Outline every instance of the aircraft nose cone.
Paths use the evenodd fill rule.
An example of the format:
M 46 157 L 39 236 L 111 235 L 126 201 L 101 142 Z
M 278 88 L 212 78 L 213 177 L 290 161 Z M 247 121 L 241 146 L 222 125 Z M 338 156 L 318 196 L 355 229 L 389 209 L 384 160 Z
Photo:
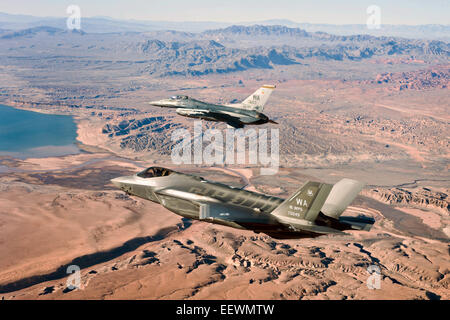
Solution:
M 164 105 L 161 100 L 157 100 L 159 101 L 153 101 L 149 102 L 149 104 L 154 106 L 158 106 L 160 107 Z
M 121 178 L 115 178 L 110 180 L 112 184 L 116 186 L 117 188 L 121 188 L 122 184 L 122 182 Z
M 119 189 L 127 193 L 128 194 L 133 194 L 132 189 L 133 191 L 133 184 L 134 176 L 124 176 L 122 177 L 118 177 L 110 180 L 112 184 L 118 188 Z

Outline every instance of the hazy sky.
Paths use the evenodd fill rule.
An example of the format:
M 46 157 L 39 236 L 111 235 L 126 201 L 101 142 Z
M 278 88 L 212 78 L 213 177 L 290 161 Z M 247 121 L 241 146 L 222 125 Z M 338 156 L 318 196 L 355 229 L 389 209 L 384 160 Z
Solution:
M 340 24 L 365 24 L 367 20 L 366 8 L 370 5 L 378 5 L 381 9 L 381 24 L 450 24 L 450 0 L 307 0 L 176 0 L 119 0 L 0 0 L 0 12 L 41 16 L 66 16 L 66 9 L 69 4 L 80 5 L 82 16 L 108 16 L 123 19 L 152 20 L 181 21 L 221 21 L 225 22 L 258 21 L 272 19 L 288 19 L 297 22 Z

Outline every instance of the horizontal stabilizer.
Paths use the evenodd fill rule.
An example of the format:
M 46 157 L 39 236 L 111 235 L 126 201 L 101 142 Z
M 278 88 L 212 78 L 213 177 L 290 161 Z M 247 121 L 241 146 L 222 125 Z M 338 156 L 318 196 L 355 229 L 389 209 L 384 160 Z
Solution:
M 351 229 L 357 230 L 370 231 L 371 228 L 375 222 L 375 220 L 371 217 L 361 216 L 357 216 L 359 217 L 341 217 L 339 218 L 339 222 L 344 223 L 349 225 L 353 228 Z

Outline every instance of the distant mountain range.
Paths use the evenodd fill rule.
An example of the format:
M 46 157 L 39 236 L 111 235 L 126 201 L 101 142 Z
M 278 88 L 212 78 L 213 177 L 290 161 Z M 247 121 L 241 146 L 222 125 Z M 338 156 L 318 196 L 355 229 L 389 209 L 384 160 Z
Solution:
M 366 25 L 357 24 L 347 25 L 317 24 L 299 23 L 288 20 L 265 20 L 267 21 L 246 22 L 238 23 L 240 26 L 263 25 L 269 26 L 278 25 L 288 27 L 294 29 L 300 28 L 305 32 L 322 32 L 331 33 L 335 35 L 356 35 L 361 34 L 377 36 L 390 36 L 421 39 L 428 39 L 450 41 L 450 25 L 420 25 L 416 26 L 402 25 L 382 25 L 380 29 L 376 30 L 368 29 Z M 165 30 L 183 31 L 197 33 L 212 29 L 221 29 L 233 26 L 237 23 L 217 22 L 188 22 L 152 21 L 122 20 L 105 17 L 87 17 L 81 19 L 81 27 L 84 32 L 91 33 L 137 32 L 147 32 Z M 66 28 L 66 17 L 38 17 L 26 15 L 16 15 L 4 13 L 0 13 L 0 29 L 13 30 L 13 31 L 42 26 L 47 26 L 57 28 Z
M 109 64 L 117 60 L 127 63 L 133 63 L 141 73 L 157 76 L 191 75 L 197 76 L 215 73 L 225 73 L 256 69 L 272 69 L 277 66 L 306 65 L 311 63 L 311 59 L 325 61 L 359 61 L 376 57 L 381 58 L 400 56 L 410 59 L 445 62 L 450 56 L 450 43 L 442 41 L 409 39 L 392 37 L 377 37 L 369 35 L 352 35 L 348 36 L 334 35 L 323 32 L 308 32 L 299 28 L 293 28 L 277 25 L 270 26 L 254 25 L 250 26 L 233 26 L 196 33 L 173 31 L 130 32 L 101 34 L 44 26 L 35 27 L 17 31 L 0 31 L 0 39 L 4 48 L 8 50 L 8 54 L 30 55 L 50 53 L 55 57 L 71 56 L 90 57 L 90 63 L 107 60 Z

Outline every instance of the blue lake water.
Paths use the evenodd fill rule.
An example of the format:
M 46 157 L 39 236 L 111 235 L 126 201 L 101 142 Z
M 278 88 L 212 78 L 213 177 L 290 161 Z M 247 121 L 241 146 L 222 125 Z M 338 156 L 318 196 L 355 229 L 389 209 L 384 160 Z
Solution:
M 8 106 L 0 105 L 0 155 L 7 155 L 20 158 L 39 157 L 59 156 L 79 153 L 80 151 L 76 145 L 77 129 L 76 125 L 72 116 L 44 114 L 35 112 L 16 109 Z

